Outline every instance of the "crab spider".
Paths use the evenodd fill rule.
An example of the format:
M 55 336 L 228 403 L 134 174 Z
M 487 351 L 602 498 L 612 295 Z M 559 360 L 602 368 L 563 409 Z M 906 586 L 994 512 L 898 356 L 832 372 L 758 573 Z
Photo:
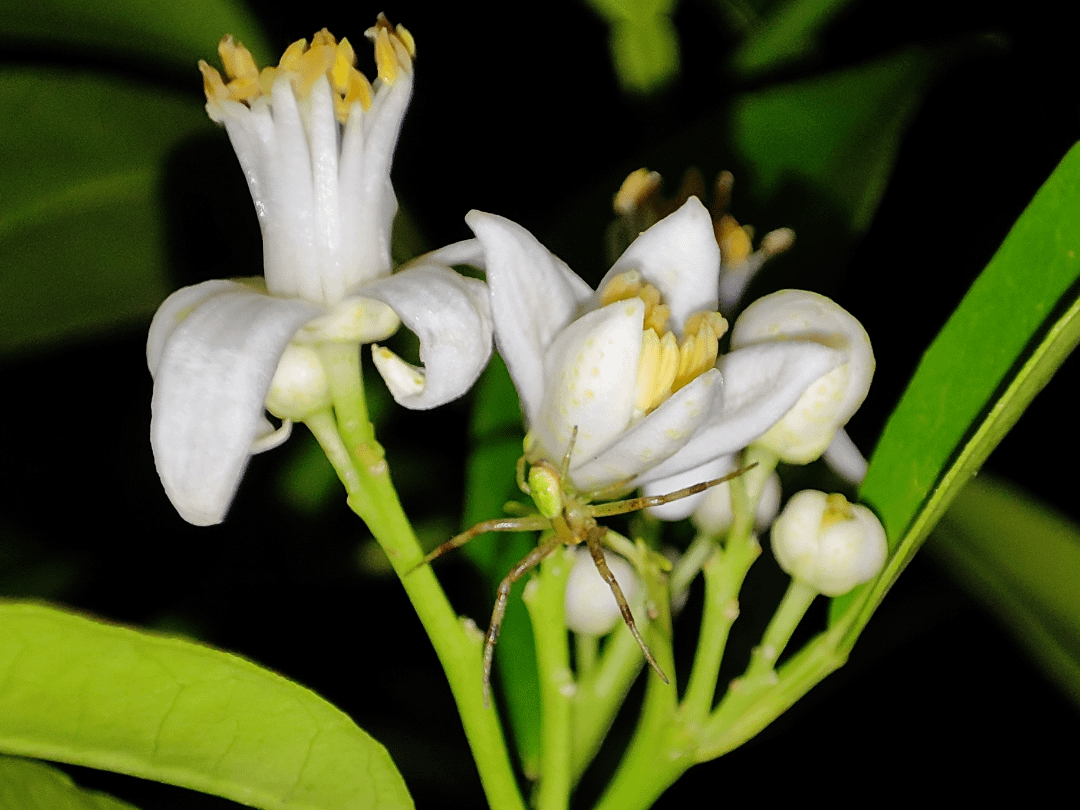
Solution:
M 633 498 L 593 505 L 590 501 L 604 498 L 604 494 L 626 489 L 624 483 L 583 497 L 568 484 L 567 471 L 576 433 L 575 429 L 559 470 L 546 460 L 531 465 L 526 476 L 526 456 L 519 458 L 517 465 L 517 482 L 520 489 L 532 498 L 539 514 L 482 521 L 434 549 L 416 567 L 423 565 L 487 532 L 548 531 L 547 539 L 514 566 L 500 584 L 486 637 L 483 659 L 483 679 L 485 703 L 490 701 L 490 675 L 494 652 L 512 586 L 562 544 L 570 547 L 585 542 L 599 573 L 608 585 L 619 607 L 621 615 L 637 642 L 647 662 L 665 684 L 670 682 L 641 636 L 622 590 L 607 564 L 603 549 L 609 529 L 597 524 L 596 518 L 622 514 L 664 504 L 696 494 L 740 475 L 756 465 L 751 464 L 719 478 L 703 482 L 663 495 Z

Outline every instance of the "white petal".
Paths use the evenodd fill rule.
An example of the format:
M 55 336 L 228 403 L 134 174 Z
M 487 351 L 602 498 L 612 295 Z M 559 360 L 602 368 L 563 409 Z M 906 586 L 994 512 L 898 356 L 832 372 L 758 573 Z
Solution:
M 868 462 L 851 439 L 844 428 L 838 428 L 829 446 L 824 453 L 824 459 L 835 472 L 850 485 L 857 486 L 861 484 L 866 475 L 868 467 Z
M 233 282 L 210 282 L 193 289 L 214 294 L 197 296 L 197 305 L 178 323 L 176 302 L 195 298 L 192 287 L 175 294 L 163 306 L 164 315 L 155 318 L 150 340 L 159 356 L 152 400 L 151 440 L 157 468 L 166 492 L 182 517 L 196 525 L 210 525 L 222 521 L 241 478 L 254 444 L 265 424 L 264 402 L 279 359 L 296 328 L 320 312 L 318 307 L 300 300 L 275 298 Z M 170 320 L 174 325 L 162 342 L 154 331 L 167 328 Z
M 482 270 L 486 268 L 483 247 L 477 238 L 459 241 L 422 255 L 402 265 L 401 269 L 418 264 L 435 264 L 447 266 L 462 265 L 470 265 Z
M 729 455 L 718 458 L 679 474 L 649 484 L 643 488 L 643 496 L 658 496 L 668 494 L 704 482 L 719 478 L 735 470 L 735 457 Z M 706 490 L 699 493 L 647 509 L 649 513 L 662 520 L 677 521 L 690 516 L 713 490 Z
M 400 130 L 412 91 L 412 74 L 400 70 L 393 85 L 383 84 L 378 88 L 371 107 L 365 112 L 355 103 L 343 131 L 340 162 L 341 194 L 341 218 L 348 226 L 342 247 L 350 257 L 343 262 L 348 274 L 345 283 L 345 294 L 354 293 L 361 285 L 390 274 L 392 268 L 391 253 L 391 236 L 393 219 L 397 210 L 397 201 L 390 178 L 391 165 Z
M 719 456 L 738 452 L 764 433 L 796 403 L 805 389 L 823 375 L 844 362 L 845 354 L 813 342 L 790 341 L 762 344 L 738 350 L 720 358 L 718 366 L 723 376 L 723 397 L 715 397 L 712 411 L 703 425 L 678 453 L 639 476 L 639 482 L 644 483 L 668 477 L 700 465 Z
M 611 276 L 632 269 L 638 269 L 645 278 L 659 289 L 671 311 L 672 330 L 679 334 L 687 317 L 698 311 L 715 311 L 718 307 L 720 254 L 709 213 L 696 197 L 691 197 L 682 207 L 641 234 L 615 263 L 598 288 L 602 289 Z
M 571 459 L 571 470 L 576 463 L 586 462 L 620 436 L 629 424 L 633 414 L 637 374 L 641 351 L 644 302 L 636 298 L 615 303 L 584 315 L 560 333 L 550 347 L 544 365 L 548 387 L 540 412 L 529 430 L 542 455 L 557 464 L 564 455 L 576 427 L 577 433 Z
M 594 459 L 576 467 L 571 463 L 571 478 L 580 491 L 595 491 L 619 482 L 633 479 L 677 453 L 691 438 L 712 412 L 714 398 L 719 398 L 721 391 L 721 375 L 714 369 L 710 369 L 682 388 L 654 411 L 633 426 Z
M 544 355 L 555 336 L 578 314 L 580 306 L 592 296 L 592 290 L 562 262 L 539 243 L 531 233 L 510 220 L 473 210 L 465 218 L 483 246 L 498 347 L 518 390 L 527 419 L 531 425 L 538 417 L 545 392 Z
M 363 287 L 363 296 L 380 300 L 393 307 L 402 321 L 420 339 L 420 359 L 424 366 L 423 384 L 400 385 L 397 373 L 384 377 L 398 403 L 412 409 L 429 409 L 458 398 L 474 383 L 490 357 L 492 349 L 492 326 L 486 287 L 482 282 L 462 276 L 446 267 L 431 265 L 414 266 Z
M 152 377 L 156 377 L 167 342 L 177 327 L 206 299 L 224 292 L 235 290 L 241 286 L 237 282 L 225 280 L 211 280 L 175 291 L 161 304 L 154 316 L 149 330 L 147 344 L 147 362 Z
M 838 407 L 838 423 L 842 426 L 850 419 L 867 395 L 875 367 L 875 362 L 869 337 L 859 321 L 832 300 L 819 294 L 802 290 L 784 290 L 763 297 L 754 302 L 740 315 L 732 329 L 731 346 L 735 349 L 767 341 L 786 340 L 813 341 L 845 351 L 848 369 L 848 386 Z

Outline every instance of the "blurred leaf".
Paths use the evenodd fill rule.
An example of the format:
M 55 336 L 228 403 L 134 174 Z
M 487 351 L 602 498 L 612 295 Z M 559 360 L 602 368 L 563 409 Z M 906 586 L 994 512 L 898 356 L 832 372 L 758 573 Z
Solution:
M 959 492 L 1080 340 L 1080 302 L 1075 299 L 1080 270 L 1080 145 L 1073 147 L 1033 199 L 924 356 L 914 376 L 882 434 L 861 490 L 861 498 L 875 510 L 885 527 L 893 557 L 876 581 L 832 602 L 831 615 L 834 622 L 849 608 L 856 612 L 844 641 L 848 649 L 885 593 Z
M 670 16 L 675 6 L 674 0 L 588 0 L 588 4 L 610 25 L 609 43 L 616 72 L 623 89 L 637 93 L 647 93 L 655 91 L 677 76 L 680 64 L 678 35 Z
M 65 773 L 42 762 L 4 756 L 0 755 L 0 810 L 138 810 L 133 805 L 99 792 L 79 789 Z
M 816 47 L 818 34 L 850 0 L 787 0 L 770 9 L 766 18 L 755 21 L 748 36 L 732 57 L 732 64 L 736 71 L 746 76 L 756 74 L 798 61 L 811 53 Z
M 1080 525 L 1018 488 L 983 474 L 962 489 L 939 523 L 928 544 L 928 550 L 948 565 L 971 594 L 999 616 L 1020 642 L 1076 703 L 1080 704 L 1080 578 Z
M 73 335 L 93 333 L 148 317 L 169 293 L 162 184 L 168 154 L 186 137 L 214 128 L 193 95 L 183 97 L 110 78 L 42 68 L 8 69 L 0 74 L 0 135 L 5 151 L 0 174 L 0 353 Z
M 337 709 L 307 689 L 236 656 L 176 638 L 161 637 L 76 616 L 40 605 L 0 602 L 0 750 L 124 773 L 206 792 L 266 810 L 344 810 L 348 808 L 408 808 L 413 806 L 402 779 L 384 748 Z
M 0 5 L 0 39 L 67 49 L 79 49 L 192 69 L 199 58 L 215 59 L 217 46 L 223 35 L 231 33 L 251 51 L 259 65 L 269 64 L 271 52 L 261 27 L 246 4 L 237 0 L 112 0 L 94 3 L 65 0 L 1 0 Z
M 887 185 L 901 139 L 924 92 L 935 60 L 928 51 L 913 49 L 859 67 L 769 89 L 740 97 L 730 112 L 731 142 L 745 163 L 749 176 L 739 181 L 760 199 L 770 199 L 786 185 L 810 185 L 843 211 L 852 233 L 867 229 Z

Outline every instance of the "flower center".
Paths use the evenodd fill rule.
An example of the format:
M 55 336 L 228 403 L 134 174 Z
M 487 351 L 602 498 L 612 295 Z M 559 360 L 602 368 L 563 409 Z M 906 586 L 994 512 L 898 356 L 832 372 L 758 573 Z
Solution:
M 639 271 L 631 270 L 613 277 L 599 295 L 601 306 L 638 297 L 645 303 L 642 346 L 638 369 L 635 407 L 641 416 L 650 413 L 672 395 L 715 364 L 718 354 L 718 341 L 728 328 L 727 320 L 717 311 L 699 311 L 687 319 L 680 341 L 668 328 L 670 310 L 656 287 L 644 281 Z
M 354 104 L 358 102 L 365 111 L 372 105 L 372 86 L 366 76 L 356 68 L 356 53 L 346 37 L 339 41 L 325 28 L 313 36 L 310 45 L 303 39 L 294 42 L 285 50 L 277 66 L 270 66 L 259 70 L 250 52 L 228 34 L 219 43 L 219 53 L 226 77 L 200 59 L 199 68 L 203 75 L 205 94 L 209 102 L 230 100 L 249 104 L 261 96 L 270 94 L 272 86 L 279 75 L 289 76 L 298 100 L 307 97 L 318 78 L 325 75 L 332 89 L 337 120 L 344 125 Z M 392 85 L 401 71 L 411 71 L 416 47 L 411 34 L 401 24 L 393 28 L 385 17 L 380 15 L 376 24 L 364 33 L 373 42 L 378 80 Z

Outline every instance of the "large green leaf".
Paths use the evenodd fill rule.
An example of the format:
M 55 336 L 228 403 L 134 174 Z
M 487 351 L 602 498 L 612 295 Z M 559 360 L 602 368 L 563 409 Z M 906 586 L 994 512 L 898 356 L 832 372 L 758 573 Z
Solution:
M 97 332 L 149 316 L 169 291 L 162 185 L 167 157 L 181 141 L 196 133 L 213 129 L 195 95 L 181 96 L 107 77 L 43 68 L 9 68 L 0 74 L 0 139 L 5 145 L 0 167 L 0 353 L 76 334 Z
M 0 756 L 0 810 L 138 810 L 134 806 L 99 792 L 79 789 L 66 774 L 44 763 L 25 759 Z
M 872 583 L 834 601 L 831 614 L 836 621 L 856 600 L 858 613 L 847 632 L 844 646 L 849 647 L 878 603 L 952 501 L 1080 340 L 1080 306 L 1075 289 L 1080 270 L 1080 146 L 1074 146 L 1036 195 L 922 359 L 918 369 L 883 432 L 861 490 L 861 498 L 874 508 L 886 528 L 892 554 L 884 572 Z
M 1013 632 L 1017 639 L 1076 702 L 1080 704 L 1080 584 L 1080 528 L 1072 520 L 1017 488 L 983 474 L 971 481 L 959 494 L 938 525 L 928 544 L 928 550 L 946 563 L 974 597 L 992 609 Z
M 413 807 L 405 785 L 385 749 L 328 702 L 302 687 L 239 657 L 177 638 L 167 638 L 87 619 L 38 604 L 0 603 L 0 751 L 106 769 L 210 793 L 265 810 L 333 810 Z
M 778 194 L 784 186 L 809 187 L 843 214 L 851 231 L 859 232 L 868 227 L 891 175 L 899 143 L 923 95 L 935 59 L 929 52 L 914 48 L 862 66 L 745 95 L 736 101 L 730 113 L 731 141 L 751 175 L 740 179 L 740 187 L 751 189 L 754 196 L 767 200 Z M 830 234 L 833 243 L 842 234 Z
M 82 49 L 193 69 L 198 58 L 213 59 L 218 43 L 224 34 L 231 33 L 251 50 L 259 64 L 267 64 L 270 51 L 260 26 L 242 0 L 196 0 L 189 2 L 174 0 L 114 0 L 92 3 L 67 0 L 1 0 L 0 5 L 0 38 L 29 44 Z
M 747 39 L 741 44 L 731 60 L 734 68 L 745 75 L 752 75 L 789 64 L 807 56 L 816 49 L 818 35 L 825 27 L 851 0 L 785 0 L 771 8 L 763 19 L 755 19 L 751 25 Z

